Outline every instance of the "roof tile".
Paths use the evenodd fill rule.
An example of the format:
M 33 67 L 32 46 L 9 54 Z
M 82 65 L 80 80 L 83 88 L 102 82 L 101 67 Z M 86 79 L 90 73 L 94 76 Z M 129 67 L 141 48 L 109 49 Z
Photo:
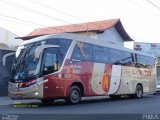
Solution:
M 29 36 L 35 36 L 39 35 L 54 34 L 67 32 L 70 33 L 82 32 L 87 31 L 99 31 L 97 30 L 104 31 L 106 29 L 107 29 L 115 25 L 119 20 L 120 19 L 111 19 L 113 20 L 108 20 L 98 21 L 85 23 L 75 24 L 60 26 L 50 27 L 44 28 L 40 28 L 35 30 L 28 35 Z

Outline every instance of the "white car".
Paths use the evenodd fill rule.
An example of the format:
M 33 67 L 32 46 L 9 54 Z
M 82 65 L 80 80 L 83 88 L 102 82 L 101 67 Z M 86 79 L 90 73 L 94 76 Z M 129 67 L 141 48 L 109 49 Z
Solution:
M 156 92 L 160 92 L 160 80 L 158 80 L 157 83 L 156 88 Z

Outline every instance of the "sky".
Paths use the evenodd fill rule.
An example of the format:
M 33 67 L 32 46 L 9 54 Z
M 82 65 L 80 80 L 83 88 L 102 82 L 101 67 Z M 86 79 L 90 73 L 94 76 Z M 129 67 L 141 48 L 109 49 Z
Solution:
M 4 28 L 14 33 L 19 36 L 23 36 L 28 34 L 34 30 L 34 29 L 46 27 L 56 26 L 70 24 L 87 22 L 94 21 L 120 18 L 124 28 L 131 38 L 133 38 L 135 42 L 139 42 L 160 43 L 160 0 L 0 0 L 0 27 Z

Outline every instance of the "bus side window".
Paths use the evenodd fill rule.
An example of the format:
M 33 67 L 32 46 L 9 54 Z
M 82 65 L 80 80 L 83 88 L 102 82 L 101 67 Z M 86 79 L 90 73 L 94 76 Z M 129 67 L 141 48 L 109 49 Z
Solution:
M 54 49 L 55 48 L 50 48 L 46 49 L 44 53 L 42 67 L 43 65 L 42 69 L 42 73 L 45 75 L 52 73 L 53 73 L 53 72 L 58 70 L 58 60 L 57 55 L 54 51 L 53 53 Z
M 112 64 L 118 65 L 122 65 L 123 63 L 122 59 L 123 61 L 123 51 L 110 48 L 109 50 L 110 54 L 110 60 Z
M 93 58 L 92 53 L 93 55 L 92 50 L 92 44 L 80 42 L 77 42 L 73 51 L 71 59 L 74 61 L 87 61 L 92 62 L 93 60 Z
M 149 64 L 150 66 L 154 66 L 155 64 L 155 60 L 156 62 L 155 58 L 149 57 L 148 58 Z
M 93 56 L 94 62 L 103 63 L 110 63 L 109 58 L 109 53 L 107 48 L 101 46 L 93 45 Z
M 94 46 L 88 43 L 84 43 L 83 48 L 84 55 L 84 59 L 87 61 L 93 62 L 93 50 L 92 46 Z
M 155 62 L 154 58 L 147 56 L 137 54 L 137 64 L 142 67 L 148 68 L 153 66 L 155 63 Z
M 124 51 L 126 52 L 123 52 L 123 58 L 124 56 L 123 61 L 123 62 L 125 66 L 134 66 L 134 62 L 133 58 L 132 53 L 128 52 Z
M 78 45 L 76 44 L 72 54 L 71 60 L 76 61 L 84 61 L 84 58 L 80 49 Z

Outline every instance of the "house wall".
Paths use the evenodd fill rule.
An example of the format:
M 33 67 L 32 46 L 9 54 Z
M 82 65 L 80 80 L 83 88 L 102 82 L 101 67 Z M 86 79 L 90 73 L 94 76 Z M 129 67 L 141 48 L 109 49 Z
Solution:
M 124 46 L 124 40 L 123 39 L 119 34 L 115 28 L 116 27 L 113 27 L 108 29 L 102 33 L 90 32 L 84 32 L 78 33 L 76 34 L 83 35 L 96 39 L 102 40 L 116 44 L 123 46 Z
M 7 96 L 8 94 L 8 81 L 10 77 L 11 70 L 13 62 L 15 57 L 14 54 L 12 56 L 8 56 L 6 59 L 5 63 L 6 63 L 4 67 L 3 64 L 3 59 L 5 55 L 10 53 L 15 52 L 10 50 L 5 49 L 1 49 L 0 47 L 0 96 Z
M 13 33 L 6 30 L 2 28 L 0 28 L 0 43 L 7 44 L 5 45 L 9 46 L 10 49 L 12 49 L 16 46 L 22 43 L 22 40 L 18 39 L 14 40 L 16 39 L 14 38 L 18 36 Z
M 5 55 L 11 52 L 15 52 L 13 51 L 12 51 L 16 46 L 22 43 L 22 40 L 15 39 L 15 37 L 18 37 L 13 33 L 8 31 L 2 28 L 0 28 L 0 96 L 7 96 L 8 94 L 8 82 L 10 75 L 10 73 L 14 59 L 14 55 L 7 57 L 6 62 L 6 66 L 3 66 L 2 64 L 2 60 L 4 56 Z
M 108 29 L 102 33 L 97 34 L 97 38 L 101 40 L 102 40 L 116 44 L 124 46 L 124 40 L 123 39 L 119 34 L 115 28 L 116 27 L 112 27 Z
M 82 33 L 77 33 L 78 35 L 82 35 L 87 36 L 91 38 L 97 39 L 97 35 L 96 32 L 80 32 Z

